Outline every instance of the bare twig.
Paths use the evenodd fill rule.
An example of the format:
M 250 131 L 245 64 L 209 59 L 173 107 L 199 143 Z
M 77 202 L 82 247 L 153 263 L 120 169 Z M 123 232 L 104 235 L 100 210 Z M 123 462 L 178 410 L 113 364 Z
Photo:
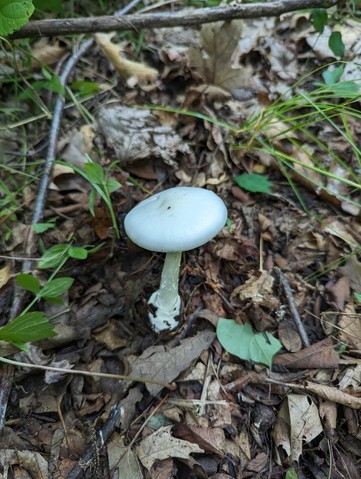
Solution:
M 241 18 L 255 18 L 277 16 L 289 12 L 302 9 L 321 8 L 328 8 L 337 4 L 340 0 L 277 0 L 273 2 L 263 2 L 251 4 L 240 4 L 167 13 L 150 13 L 146 14 L 122 15 L 67 19 L 55 19 L 35 21 L 31 22 L 13 34 L 10 38 L 15 39 L 31 37 L 86 33 L 134 30 L 165 27 L 184 26 L 197 26 L 203 23 Z
M 282 286 L 285 295 L 290 309 L 291 315 L 297 328 L 301 338 L 304 348 L 310 346 L 310 342 L 299 314 L 294 300 L 292 291 L 289 283 L 287 278 L 281 270 L 277 267 L 275 267 L 274 270 L 276 273 Z
M 84 470 L 88 467 L 92 467 L 93 459 L 102 449 L 108 440 L 119 424 L 122 412 L 122 409 L 118 403 L 112 407 L 111 411 L 107 420 L 101 429 L 97 431 L 95 444 L 91 444 L 86 451 L 77 465 L 75 465 L 68 475 L 66 479 L 79 479 L 84 477 Z M 96 451 L 94 450 L 96 447 Z

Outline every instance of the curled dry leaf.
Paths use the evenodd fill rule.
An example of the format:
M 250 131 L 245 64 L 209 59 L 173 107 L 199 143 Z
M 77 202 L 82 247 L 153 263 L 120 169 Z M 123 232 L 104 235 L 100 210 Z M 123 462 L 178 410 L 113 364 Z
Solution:
M 305 388 L 306 390 L 326 399 L 340 404 L 344 405 L 353 409 L 361 409 L 361 398 L 353 396 L 340 390 L 330 386 L 314 383 L 307 380 Z
M 289 369 L 308 369 L 331 368 L 337 368 L 339 365 L 339 356 L 334 349 L 333 341 L 328 337 L 327 339 L 314 344 L 297 352 L 293 353 L 278 354 L 274 356 L 273 363 L 282 366 L 286 367 Z
M 155 69 L 150 67 L 146 64 L 129 60 L 122 56 L 122 47 L 112 42 L 113 33 L 108 34 L 106 33 L 98 33 L 95 35 L 95 39 L 102 51 L 117 71 L 123 81 L 133 77 L 140 81 L 154 81 L 158 76 L 158 71 Z

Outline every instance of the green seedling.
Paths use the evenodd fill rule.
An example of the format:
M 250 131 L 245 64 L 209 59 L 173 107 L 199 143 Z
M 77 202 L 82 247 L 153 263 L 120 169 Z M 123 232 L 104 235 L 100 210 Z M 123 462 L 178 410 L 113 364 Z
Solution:
M 95 204 L 98 197 L 101 197 L 108 209 L 112 222 L 113 228 L 118 239 L 120 237 L 120 233 L 116 216 L 112 203 L 110 195 L 114 192 L 121 188 L 121 184 L 116 180 L 106 175 L 103 168 L 100 164 L 90 161 L 84 164 L 84 170 L 67 162 L 59 162 L 60 164 L 64 164 L 72 169 L 83 177 L 91 184 L 92 188 L 89 199 L 89 210 L 93 217 L 95 214 Z

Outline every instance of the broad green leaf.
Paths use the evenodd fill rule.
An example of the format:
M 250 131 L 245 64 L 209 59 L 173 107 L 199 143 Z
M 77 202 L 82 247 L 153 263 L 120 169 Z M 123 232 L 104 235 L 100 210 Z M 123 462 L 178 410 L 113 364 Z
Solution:
M 293 468 L 289 469 L 288 469 L 287 473 L 286 471 L 285 479 L 298 479 L 298 475 L 295 469 Z
M 62 278 L 57 278 L 50 281 L 45 284 L 38 294 L 39 297 L 48 297 L 55 298 L 61 295 L 69 289 L 73 283 L 74 279 L 70 277 L 60 277 Z
M 315 8 L 317 9 L 312 9 L 311 13 L 311 17 L 313 24 L 314 27 L 317 32 L 321 33 L 323 32 L 328 20 L 328 15 L 326 10 L 322 8 Z
M 86 96 L 97 93 L 101 90 L 100 89 L 99 85 L 95 82 L 86 81 L 82 80 L 74 81 L 71 85 L 71 89 L 78 92 L 81 96 Z
M 84 260 L 85 259 L 87 258 L 89 253 L 88 250 L 82 247 L 77 247 L 71 246 L 69 249 L 69 255 L 71 258 Z
M 360 302 L 361 302 L 361 294 L 357 293 L 354 293 L 354 295 L 357 301 Z
M 0 0 L 0 35 L 6 36 L 12 34 L 16 30 L 20 28 L 28 22 L 30 17 L 34 11 L 34 7 L 31 0 Z
M 244 360 L 250 360 L 250 342 L 254 334 L 250 325 L 248 324 L 241 325 L 230 319 L 221 318 L 218 320 L 216 333 L 219 341 L 224 348 L 230 353 Z
M 54 228 L 54 223 L 37 223 L 32 225 L 33 230 L 38 234 L 42 233 L 48 230 L 49 229 Z
M 326 85 L 331 86 L 338 82 L 343 73 L 344 69 L 344 65 L 339 65 L 338 67 L 334 68 L 329 68 L 322 73 L 322 76 L 324 80 Z
M 345 46 L 343 42 L 341 33 L 337 31 L 333 31 L 330 36 L 328 43 L 329 47 L 336 56 L 342 57 L 344 53 L 345 49 Z
M 90 162 L 84 164 L 85 175 L 89 182 L 92 183 L 100 185 L 104 183 L 105 179 L 104 173 L 103 169 L 101 165 L 97 163 Z
M 251 341 L 250 346 L 250 359 L 255 362 L 261 363 L 271 367 L 273 357 L 282 347 L 281 343 L 269 333 L 265 332 L 266 333 L 255 333 Z
M 220 318 L 217 324 L 217 338 L 225 350 L 243 360 L 250 360 L 271 366 L 273 355 L 280 350 L 282 346 L 280 342 L 269 333 L 255 333 L 249 324 L 245 324 L 241 325 L 232 320 Z
M 0 328 L 0 340 L 9 341 L 15 343 L 22 343 L 35 341 L 51 337 L 56 335 L 51 324 L 50 323 L 43 312 L 31 312 L 19 316 L 4 326 Z
M 268 194 L 272 194 L 271 188 L 272 184 L 268 179 L 268 177 L 262 175 L 256 174 L 243 174 L 234 177 L 234 181 L 242 188 L 248 191 L 252 192 L 256 192 Z
M 42 256 L 39 262 L 39 268 L 43 269 L 55 267 L 59 265 L 64 259 L 68 257 L 69 245 L 65 244 L 58 244 L 48 249 Z
M 106 187 L 109 193 L 112 193 L 116 191 L 122 187 L 122 186 L 118 181 L 113 178 L 109 178 L 106 182 Z
M 29 274 L 23 273 L 25 274 L 20 274 L 16 276 L 16 281 L 20 286 L 26 290 L 36 294 L 40 291 L 41 287 L 39 280 L 30 274 Z

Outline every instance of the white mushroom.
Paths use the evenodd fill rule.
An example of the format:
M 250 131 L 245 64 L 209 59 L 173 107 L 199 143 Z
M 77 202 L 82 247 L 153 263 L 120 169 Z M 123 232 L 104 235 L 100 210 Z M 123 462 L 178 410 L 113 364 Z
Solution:
M 181 302 L 178 292 L 178 279 L 182 252 L 198 247 L 212 239 L 225 225 L 227 218 L 227 209 L 222 200 L 214 193 L 206 189 L 189 187 L 175 187 L 151 196 L 137 205 L 126 215 L 124 224 L 127 235 L 134 243 L 148 250 L 166 253 L 161 279 L 160 288 L 152 294 L 148 303 L 155 307 L 155 314 L 148 314 L 153 329 L 157 332 L 167 329 L 175 329 L 178 323 L 175 317 L 179 314 Z

